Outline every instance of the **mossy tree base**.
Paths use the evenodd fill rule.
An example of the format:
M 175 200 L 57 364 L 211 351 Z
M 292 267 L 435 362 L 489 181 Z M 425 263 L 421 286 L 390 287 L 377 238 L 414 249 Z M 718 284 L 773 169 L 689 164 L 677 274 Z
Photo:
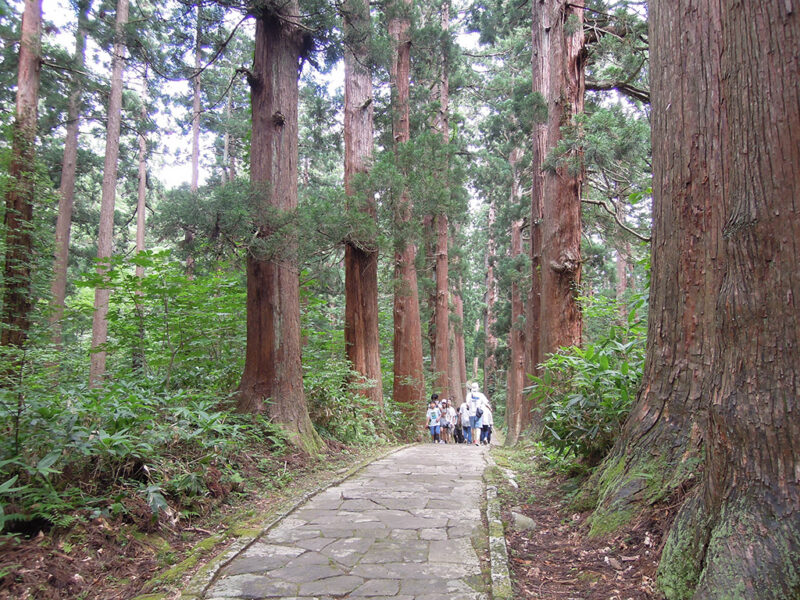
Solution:
M 710 514 L 701 496 L 698 494 L 684 504 L 671 530 L 663 552 L 658 574 L 658 584 L 669 600 L 699 599 L 708 600 L 787 600 L 800 598 L 800 524 L 796 514 L 779 515 L 769 507 L 764 498 L 756 495 L 744 496 L 730 504 L 724 505 L 717 516 Z

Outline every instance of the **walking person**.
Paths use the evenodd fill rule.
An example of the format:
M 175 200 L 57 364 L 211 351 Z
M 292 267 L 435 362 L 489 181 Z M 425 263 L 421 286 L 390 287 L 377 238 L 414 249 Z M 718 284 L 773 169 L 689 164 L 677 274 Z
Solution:
M 450 405 L 450 401 L 446 399 L 441 401 L 441 413 L 442 411 L 441 422 L 442 431 L 441 435 L 445 444 L 450 443 L 453 439 L 453 431 L 456 427 L 457 415 L 454 408 Z
M 464 401 L 459 408 L 459 414 L 462 430 L 462 434 L 467 444 L 472 444 L 471 416 L 470 413 L 470 407 L 468 402 Z
M 471 391 L 468 397 L 467 401 L 469 405 L 470 415 L 471 438 L 474 445 L 479 445 L 479 437 L 482 426 L 482 419 L 484 408 L 489 406 L 489 401 L 484 394 L 480 392 L 478 383 L 474 382 L 471 386 Z
M 493 422 L 493 414 L 491 408 L 487 403 L 483 410 L 480 442 L 481 444 L 490 445 Z
M 436 404 L 436 400 L 438 399 L 438 395 L 434 394 L 431 398 L 426 416 L 426 425 L 429 429 L 432 439 L 432 443 L 440 443 L 441 425 L 440 426 L 441 413 Z

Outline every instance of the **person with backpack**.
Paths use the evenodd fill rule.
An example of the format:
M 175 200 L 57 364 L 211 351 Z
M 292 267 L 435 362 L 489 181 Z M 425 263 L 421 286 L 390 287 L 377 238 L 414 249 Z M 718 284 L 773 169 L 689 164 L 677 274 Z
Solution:
M 471 386 L 471 390 L 468 396 L 467 401 L 469 405 L 471 435 L 472 443 L 477 446 L 480 442 L 479 437 L 482 426 L 482 419 L 485 408 L 489 406 L 489 402 L 486 396 L 480 392 L 478 383 L 474 382 Z
M 470 410 L 469 403 L 465 400 L 459 408 L 459 416 L 461 424 L 462 436 L 467 444 L 472 444 L 471 421 Z

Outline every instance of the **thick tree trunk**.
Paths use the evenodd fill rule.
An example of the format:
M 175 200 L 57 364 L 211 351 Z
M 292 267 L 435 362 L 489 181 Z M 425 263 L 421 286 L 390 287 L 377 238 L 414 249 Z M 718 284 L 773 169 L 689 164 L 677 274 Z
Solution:
M 542 360 L 563 346 L 581 345 L 581 314 L 577 299 L 581 277 L 580 239 L 581 231 L 581 196 L 582 172 L 573 172 L 575 167 L 563 165 L 545 173 L 543 199 L 541 279 L 541 354 Z M 550 85 L 547 97 L 548 115 L 547 150 L 553 149 L 561 138 L 561 128 L 575 123 L 575 117 L 582 112 L 584 91 L 583 1 L 568 3 L 564 0 L 547 0 L 545 8 L 551 28 L 549 32 Z
M 511 354 L 508 379 L 507 402 L 507 421 L 508 427 L 506 444 L 511 445 L 515 444 L 521 434 L 530 423 L 531 406 L 524 399 L 523 389 L 525 384 L 525 346 L 524 307 L 522 290 L 520 289 L 519 278 L 515 278 L 512 283 L 511 296 L 511 325 L 509 335 L 510 339 L 509 343 Z M 511 259 L 516 260 L 522 253 L 522 220 L 512 222 L 511 239 Z
M 312 425 L 305 400 L 302 378 L 299 285 L 295 238 L 285 240 L 279 254 L 266 255 L 266 251 L 256 242 L 247 254 L 247 338 L 244 370 L 238 393 L 238 409 L 243 412 L 266 412 L 274 421 L 283 425 L 294 444 L 314 454 L 322 444 Z M 273 212 L 283 214 L 295 211 L 297 206 L 298 118 L 298 80 L 303 39 L 297 0 L 279 5 L 261 6 L 256 17 L 256 41 L 253 71 L 250 77 L 252 113 L 251 182 L 259 195 L 260 209 L 257 219 L 258 237 L 263 241 L 273 233 L 269 215 Z
M 124 31 L 128 21 L 129 0 L 118 0 L 116 11 L 115 34 L 115 43 L 113 48 L 112 73 L 107 120 L 107 131 L 98 240 L 98 273 L 103 277 L 108 269 L 113 249 L 113 232 L 118 163 L 123 83 L 123 74 L 125 59 Z M 99 287 L 95 291 L 94 311 L 92 335 L 92 349 L 89 382 L 92 387 L 101 385 L 106 371 L 106 352 L 102 347 L 107 342 L 108 324 L 107 317 L 110 292 L 109 288 Z
M 16 110 L 13 132 L 11 161 L 9 166 L 4 223 L 6 234 L 5 247 L 3 308 L 1 346 L 22 347 L 27 340 L 30 327 L 31 297 L 31 258 L 33 245 L 32 228 L 35 175 L 35 142 L 37 127 L 37 108 L 40 76 L 41 46 L 41 0 L 26 0 L 22 20 L 17 85 Z
M 53 341 L 57 348 L 61 348 L 62 320 L 65 306 L 71 223 L 74 203 L 80 114 L 83 83 L 79 74 L 73 73 L 68 103 L 67 122 L 59 195 L 59 201 L 55 235 L 54 268 L 54 277 L 51 285 L 52 309 L 50 320 Z M 88 13 L 91 5 L 91 1 L 83 0 L 78 5 L 78 25 L 76 33 L 74 62 L 76 71 L 82 71 L 85 64 L 85 57 Z
M 543 359 L 541 353 L 541 330 L 543 316 L 541 310 L 541 281 L 542 225 L 544 197 L 544 178 L 543 167 L 548 149 L 548 129 L 546 120 L 533 124 L 533 135 L 531 167 L 532 172 L 530 230 L 531 282 L 527 310 L 526 344 L 527 348 L 526 368 L 529 373 L 536 375 L 540 374 L 539 366 Z M 550 47 L 552 0 L 532 0 L 532 92 L 544 105 L 549 96 L 550 82 L 550 63 L 549 59 Z M 538 431 L 541 418 L 538 412 L 531 415 L 534 430 Z
M 449 387 L 448 366 L 450 362 L 450 352 L 449 337 L 450 323 L 449 314 L 450 308 L 449 304 L 448 251 L 448 233 L 449 227 L 447 214 L 441 213 L 436 216 L 437 232 L 436 263 L 435 345 L 435 353 L 433 357 L 433 369 L 435 380 L 435 387 L 440 396 L 447 398 L 451 396 Z
M 523 275 L 521 271 L 518 276 L 513 279 L 511 293 L 511 325 L 509 335 L 509 346 L 511 354 L 507 380 L 506 422 L 507 426 L 506 437 L 506 445 L 515 445 L 523 431 L 530 426 L 532 419 L 532 406 L 524 391 L 526 380 L 526 369 L 529 358 L 526 336 L 529 329 L 525 320 L 530 317 L 526 311 L 523 290 L 520 285 Z M 522 148 L 516 148 L 510 154 L 508 160 L 512 175 L 512 186 L 510 202 L 515 205 L 521 201 L 522 197 L 518 164 L 523 154 Z M 521 265 L 523 220 L 512 222 L 511 237 L 511 259 L 514 264 Z
M 719 53 L 715 46 L 719 33 L 719 14 L 692 0 L 676 3 L 656 2 L 651 9 L 652 126 L 654 178 L 652 260 L 647 352 L 642 386 L 620 437 L 598 473 L 599 504 L 592 518 L 594 531 L 601 533 L 635 516 L 641 508 L 663 498 L 690 479 L 699 457 L 703 421 L 708 398 L 703 391 L 711 364 L 714 304 L 719 275 L 719 235 L 721 195 L 724 183 L 721 155 L 722 134 L 719 113 Z
M 706 2 L 681 12 L 700 24 L 695 44 L 678 45 L 685 37 L 686 26 L 675 17 L 674 7 L 654 3 L 659 15 L 653 31 L 668 39 L 665 56 L 653 78 L 666 78 L 663 63 L 676 63 L 694 53 L 708 58 L 701 64 L 703 87 L 687 91 L 709 121 L 693 145 L 707 145 L 722 154 L 722 178 L 713 196 L 722 212 L 704 242 L 720 250 L 721 278 L 706 295 L 716 311 L 711 326 L 711 379 L 701 390 L 709 410 L 704 429 L 706 465 L 697 493 L 683 506 L 670 533 L 660 564 L 659 580 L 670 598 L 703 598 L 792 599 L 800 597 L 800 457 L 797 450 L 800 437 L 798 370 L 800 363 L 800 329 L 796 300 L 800 295 L 800 254 L 795 247 L 800 236 L 800 110 L 800 63 L 796 60 L 800 39 L 800 14 L 795 3 L 774 0 L 762 3 Z M 673 135 L 674 145 L 687 144 L 687 138 Z M 687 54 L 670 51 L 677 47 Z
M 344 6 L 345 60 L 345 87 L 344 132 L 345 152 L 344 179 L 349 211 L 375 222 L 377 212 L 374 197 L 368 190 L 359 189 L 358 177 L 365 178 L 369 172 L 373 149 L 373 90 L 370 71 L 367 67 L 370 23 L 369 16 L 369 3 L 362 0 L 353 0 Z M 363 390 L 364 395 L 383 413 L 383 398 L 378 325 L 378 248 L 372 231 L 364 233 L 356 231 L 345 242 L 345 339 L 347 356 L 361 380 L 361 384 L 368 382 Z
M 466 375 L 465 348 L 463 330 L 463 301 L 461 297 L 461 281 L 459 277 L 455 280 L 452 292 L 453 317 L 450 322 L 450 376 L 449 383 L 450 397 L 457 407 L 463 402 L 466 388 Z
M 495 313 L 495 305 L 497 301 L 497 284 L 494 266 L 497 260 L 495 234 L 496 212 L 496 201 L 492 199 L 489 206 L 487 227 L 488 235 L 488 244 L 485 262 L 486 272 L 486 309 L 484 321 L 484 334 L 485 338 L 484 357 L 484 377 L 482 389 L 491 397 L 494 393 L 496 385 L 496 359 L 495 354 L 497 347 L 497 339 L 493 331 L 496 320 Z
M 435 219 L 436 231 L 435 273 L 434 347 L 432 363 L 436 389 L 442 398 L 450 398 L 448 369 L 450 362 L 450 328 L 449 259 L 449 221 L 446 207 L 440 207 Z M 438 90 L 439 100 L 439 109 L 436 121 L 436 128 L 442 137 L 442 143 L 446 146 L 449 142 L 449 66 L 446 53 L 443 52 Z M 449 30 L 450 21 L 449 0 L 442 2 L 441 17 L 441 26 L 444 33 Z M 449 160 L 444 166 L 442 180 L 446 190 L 449 190 Z
M 394 375 L 393 396 L 411 426 L 419 424 L 422 420 L 424 401 L 424 382 L 421 326 L 415 261 L 417 248 L 409 232 L 413 206 L 407 189 L 403 189 L 396 202 L 395 219 L 398 237 L 395 253 L 394 338 Z M 409 141 L 410 33 L 410 18 L 411 0 L 400 0 L 396 5 L 397 12 L 389 24 L 389 32 L 394 44 L 394 53 L 391 70 L 394 120 L 393 126 L 396 148 Z

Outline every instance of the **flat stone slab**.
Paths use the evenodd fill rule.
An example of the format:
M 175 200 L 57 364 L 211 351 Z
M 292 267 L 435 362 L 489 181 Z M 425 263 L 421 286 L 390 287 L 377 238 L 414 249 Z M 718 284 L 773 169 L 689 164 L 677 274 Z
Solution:
M 254 543 L 229 562 L 206 592 L 204 600 L 243 599 L 326 600 L 341 597 L 402 600 L 487 600 L 489 596 L 481 572 L 479 557 L 472 545 L 472 538 L 481 525 L 482 474 L 487 462 L 484 450 L 464 445 L 443 445 L 425 444 L 407 448 L 376 461 L 351 478 L 316 495 L 279 522 Z

